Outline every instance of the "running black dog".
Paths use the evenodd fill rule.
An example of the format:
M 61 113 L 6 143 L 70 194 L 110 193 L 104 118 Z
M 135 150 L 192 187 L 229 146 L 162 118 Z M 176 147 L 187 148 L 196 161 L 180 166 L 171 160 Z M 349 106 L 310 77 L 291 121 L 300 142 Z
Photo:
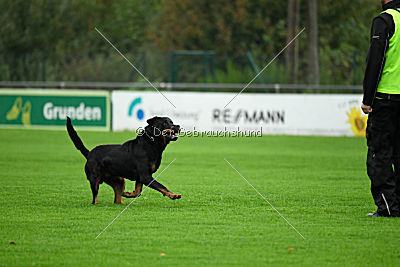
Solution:
M 122 197 L 131 198 L 139 197 L 141 193 L 143 184 L 152 188 L 158 191 L 172 199 L 179 199 L 182 195 L 172 193 L 164 186 L 152 178 L 152 174 L 157 171 L 160 165 L 163 151 L 170 141 L 175 141 L 179 138 L 176 134 L 180 131 L 180 125 L 174 125 L 170 118 L 164 117 L 154 117 L 146 121 L 148 124 L 142 133 L 136 139 L 128 141 L 121 145 L 101 145 L 96 147 L 90 151 L 85 147 L 73 127 L 68 116 L 66 125 L 68 133 L 76 148 L 84 155 L 87 160 L 85 167 L 85 172 L 91 187 L 93 197 L 92 204 L 98 204 L 97 197 L 100 184 L 104 182 L 111 186 L 114 190 L 115 196 L 114 203 L 122 204 Z M 136 182 L 135 192 L 124 192 L 125 188 L 125 178 Z

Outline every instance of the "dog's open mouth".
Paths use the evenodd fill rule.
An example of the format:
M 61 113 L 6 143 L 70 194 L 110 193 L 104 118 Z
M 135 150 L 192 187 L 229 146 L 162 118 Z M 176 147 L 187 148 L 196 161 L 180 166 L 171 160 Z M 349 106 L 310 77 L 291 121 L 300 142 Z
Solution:
M 166 129 L 162 131 L 162 135 L 167 137 L 172 141 L 176 141 L 178 138 L 179 129 L 175 127 L 172 129 Z

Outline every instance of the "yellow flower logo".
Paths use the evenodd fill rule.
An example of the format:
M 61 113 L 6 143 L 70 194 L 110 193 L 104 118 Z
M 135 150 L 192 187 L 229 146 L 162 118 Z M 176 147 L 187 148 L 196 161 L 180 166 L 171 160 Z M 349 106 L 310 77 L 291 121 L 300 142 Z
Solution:
M 31 125 L 31 113 L 32 105 L 30 101 L 26 101 L 24 105 L 22 105 L 23 103 L 22 97 L 17 97 L 13 105 L 6 115 L 6 120 L 10 121 L 11 120 L 17 120 L 22 112 L 22 115 L 21 120 L 23 124 L 23 125 L 27 126 Z
M 365 137 L 366 130 L 367 124 L 367 120 L 368 116 L 362 116 L 361 111 L 361 110 L 356 107 L 352 107 L 349 113 L 348 111 L 347 114 L 349 119 L 347 122 L 351 124 L 351 129 L 355 136 L 360 137 Z

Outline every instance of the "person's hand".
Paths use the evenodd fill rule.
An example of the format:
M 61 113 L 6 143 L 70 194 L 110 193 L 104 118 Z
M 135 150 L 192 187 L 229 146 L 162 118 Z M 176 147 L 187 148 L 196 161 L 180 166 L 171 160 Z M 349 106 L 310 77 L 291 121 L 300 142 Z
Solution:
M 362 104 L 361 107 L 361 108 L 365 114 L 368 114 L 372 112 L 372 110 L 371 106 L 366 105 Z

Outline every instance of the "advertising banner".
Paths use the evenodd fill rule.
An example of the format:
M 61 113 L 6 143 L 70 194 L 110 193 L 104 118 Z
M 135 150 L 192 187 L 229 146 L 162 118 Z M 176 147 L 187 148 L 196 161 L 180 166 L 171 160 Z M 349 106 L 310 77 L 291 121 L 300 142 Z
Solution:
M 0 90 L 0 127 L 7 127 L 32 128 L 58 128 L 65 127 L 66 116 L 69 116 L 77 127 L 96 130 L 109 130 L 110 126 L 110 107 L 109 92 L 105 91 L 62 90 Z
M 318 94 L 263 94 L 243 93 L 235 97 L 236 93 L 163 92 L 166 98 L 158 92 L 141 92 L 113 91 L 111 97 L 113 105 L 112 129 L 117 131 L 126 130 L 136 130 L 147 125 L 146 120 L 154 116 L 168 116 L 185 130 L 192 131 L 260 131 L 264 134 L 316 135 L 339 136 L 365 136 L 365 132 L 367 116 L 363 115 L 360 108 L 362 96 L 353 94 Z M 231 99 L 232 101 L 226 106 Z

